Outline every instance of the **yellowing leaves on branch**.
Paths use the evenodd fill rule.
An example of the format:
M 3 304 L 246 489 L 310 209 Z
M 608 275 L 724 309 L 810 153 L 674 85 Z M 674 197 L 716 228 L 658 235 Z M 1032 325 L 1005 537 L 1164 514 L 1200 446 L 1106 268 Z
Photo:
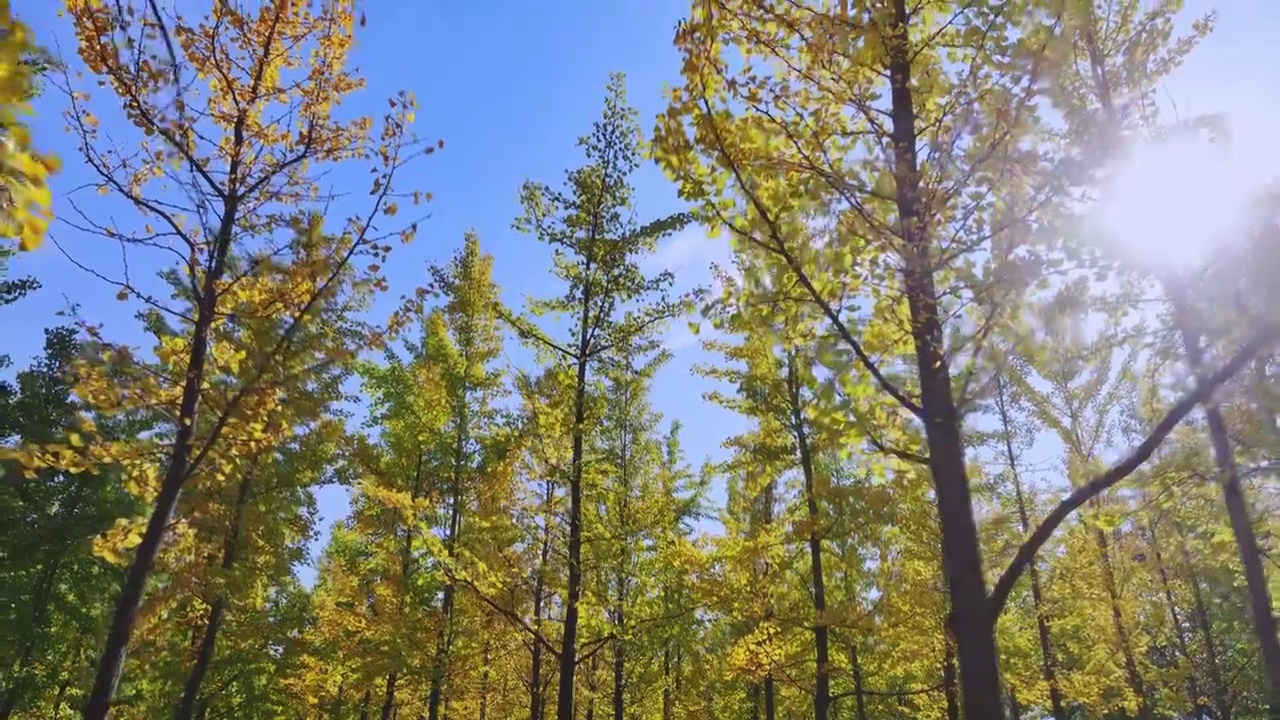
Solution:
M 11 0 L 1 0 L 0 5 L 0 132 L 3 136 L 0 146 L 0 183 L 4 197 L 0 202 L 0 236 L 17 239 L 20 250 L 33 250 L 43 241 L 52 218 L 52 199 L 49 184 L 51 175 L 58 170 L 58 163 L 54 156 L 36 150 L 32 129 L 31 99 L 34 94 L 38 70 L 44 62 L 43 51 L 35 42 L 30 28 L 14 15 Z
M 31 143 L 31 90 L 63 107 L 78 186 L 58 195 L 57 248 L 95 281 L 68 290 L 73 305 L 46 332 L 44 352 L 19 370 L 33 279 L 0 277 L 0 379 L 0 720 L 960 720 L 1258 720 L 1280 717 L 1280 645 L 1275 626 L 1280 331 L 1273 320 L 1277 195 L 1259 194 L 1231 246 L 1175 274 L 1134 261 L 1092 219 L 1091 203 L 1141 138 L 1171 139 L 1219 121 L 1168 122 L 1159 111 L 1162 83 L 1210 30 L 1212 19 L 1181 16 L 1182 3 L 1135 0 L 691 0 L 673 38 L 679 69 L 649 143 L 618 72 L 563 181 L 493 189 L 522 208 L 510 231 L 538 239 L 515 248 L 487 214 L 485 236 L 452 228 L 427 247 L 411 247 L 429 192 L 404 185 L 409 161 L 444 147 L 413 136 L 417 87 L 447 122 L 507 124 L 442 172 L 492 170 L 477 151 L 524 158 L 540 107 L 498 112 L 474 62 L 443 83 L 415 41 L 466 41 L 522 84 L 521 45 L 420 20 L 409 11 L 351 0 L 66 0 L 30 21 L 62 58 L 47 58 L 0 0 L 6 223 L 24 248 L 47 233 L 49 168 Z M 536 93 L 554 97 L 587 59 L 582 45 L 537 62 Z M 666 207 L 640 171 L 654 160 L 689 205 Z M 696 300 L 705 331 L 695 351 L 684 342 Z M 495 177 L 464 177 L 481 208 Z M 547 19 L 536 12 L 518 34 L 541 38 Z M 392 283 L 414 287 L 396 300 L 383 297 Z M 654 191 L 663 214 L 643 222 Z
M 123 226 L 81 217 L 89 232 L 131 254 L 158 254 L 174 297 L 157 297 L 125 277 L 116 279 L 123 298 L 136 297 L 148 305 L 157 365 L 124 348 L 110 351 L 140 371 L 104 366 L 79 378 L 85 400 L 94 410 L 156 413 L 163 429 L 103 456 L 139 464 L 132 490 L 151 505 L 147 518 L 117 527 L 117 541 L 103 540 L 103 546 L 133 550 L 85 715 L 104 719 L 110 708 L 152 570 L 168 537 L 179 535 L 201 509 L 183 499 L 184 488 L 201 476 L 231 482 L 259 454 L 270 451 L 294 432 L 279 405 L 292 385 L 350 359 L 377 336 L 346 312 L 364 310 L 372 293 L 386 284 L 378 272 L 391 248 L 386 239 L 411 237 L 412 221 L 405 228 L 380 225 L 400 195 L 394 180 L 403 165 L 421 152 L 408 128 L 417 103 L 406 91 L 396 94 L 382 118 L 335 116 L 336 106 L 365 85 L 347 63 L 357 25 L 353 2 L 214 3 L 205 15 L 173 14 L 156 3 L 66 2 L 86 81 L 63 74 L 71 96 L 66 116 L 97 185 L 137 211 Z M 369 171 L 378 190 L 347 217 L 332 215 L 333 197 L 316 180 L 336 163 L 356 163 Z M 104 136 L 98 119 L 111 105 L 122 109 L 135 134 Z M 194 712 L 193 703 L 183 700 L 181 716 Z

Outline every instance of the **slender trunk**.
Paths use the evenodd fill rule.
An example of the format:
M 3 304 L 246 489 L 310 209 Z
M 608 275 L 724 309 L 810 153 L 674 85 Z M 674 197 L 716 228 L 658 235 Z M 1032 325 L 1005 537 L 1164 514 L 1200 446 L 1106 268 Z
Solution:
M 551 548 L 551 505 L 554 495 L 554 484 L 548 480 L 545 488 L 544 503 L 546 510 L 537 571 L 534 582 L 533 615 L 533 626 L 536 632 L 540 633 L 542 628 L 545 591 L 545 575 Z M 531 654 L 530 691 L 530 720 L 543 720 L 545 709 L 543 694 L 543 660 L 544 649 L 541 643 L 535 640 L 532 645 Z
M 372 700 L 370 690 L 366 689 L 362 697 L 359 716 L 360 720 L 369 720 L 370 705 Z
M 491 640 L 487 637 L 483 646 L 482 657 L 482 662 L 479 691 L 478 720 L 487 720 L 489 689 L 491 670 Z
M 1113 627 L 1122 656 L 1126 678 L 1129 685 L 1139 702 L 1139 717 L 1143 720 L 1152 720 L 1153 716 L 1146 690 L 1145 683 L 1134 653 L 1132 640 L 1121 607 L 1117 580 L 1115 576 L 1109 541 L 1104 530 L 1095 527 L 1094 537 L 1099 553 L 1105 591 L 1109 600 Z
M 69 673 L 60 684 L 54 700 L 52 708 L 53 712 L 53 717 L 57 718 L 61 716 L 61 708 L 65 702 L 66 698 L 71 682 Z
M 587 690 L 588 698 L 586 716 L 586 720 L 594 720 L 598 690 L 599 654 L 592 654 L 589 666 L 589 672 L 587 676 Z
M 210 608 L 206 621 L 205 628 L 196 654 L 196 658 L 185 685 L 183 694 L 173 716 L 175 720 L 189 720 L 193 717 L 200 687 L 215 654 L 216 639 L 224 619 L 226 606 L 224 598 L 218 598 Z
M 1198 574 L 1185 541 L 1185 537 L 1179 530 L 1179 541 L 1183 563 L 1187 570 L 1189 584 L 1191 588 L 1198 628 L 1204 645 L 1210 678 L 1215 690 L 1215 702 L 1219 716 L 1218 720 L 1230 720 L 1233 714 L 1227 685 L 1221 671 L 1221 666 L 1218 653 L 1218 643 L 1213 633 L 1206 602 Z
M 850 660 L 850 664 L 853 676 L 855 704 L 856 708 L 856 720 L 868 720 L 866 704 L 866 696 L 863 675 L 856 644 L 852 644 L 849 650 Z
M 956 663 L 956 653 L 953 641 L 949 637 L 946 641 L 942 670 L 942 681 L 946 707 L 947 720 L 959 720 L 961 714 Z
M 568 571 L 557 699 L 557 720 L 574 720 L 574 690 L 578 640 L 579 608 L 582 580 L 581 560 L 582 538 L 582 494 L 585 414 L 586 404 L 588 321 L 586 309 L 590 307 L 590 296 L 584 292 L 582 325 L 577 364 L 574 405 L 574 421 L 572 443 L 569 514 Z
M 428 720 L 439 720 L 443 687 L 447 672 L 448 656 L 451 648 L 455 587 L 452 582 L 444 586 L 441 609 L 442 617 L 442 629 L 436 651 L 428 703 Z M 464 430 L 459 430 L 455 445 L 455 454 L 452 481 L 452 505 L 446 539 L 446 557 L 451 560 L 455 553 L 461 526 L 463 502 L 462 493 L 462 467 L 464 447 Z
M 1067 718 L 1061 689 L 1057 675 L 1057 659 L 1053 648 L 1048 614 L 1044 600 L 1038 562 L 1033 557 L 1027 568 L 1036 615 L 1038 640 L 1042 659 L 1042 673 L 1048 689 L 1053 717 L 1057 719 Z M 1011 420 L 1004 377 L 997 375 L 996 380 L 996 407 L 1004 432 L 1004 446 L 1006 461 L 1012 476 L 1016 507 L 1021 533 L 1026 537 L 1031 531 L 1030 516 L 1018 466 L 1018 460 L 1011 437 Z
M 1175 639 L 1179 652 L 1187 663 L 1194 663 L 1193 658 L 1189 650 L 1186 634 L 1174 595 L 1172 585 L 1164 559 L 1154 521 L 1147 528 L 1153 555 L 1157 570 L 1157 575 L 1168 610 L 1175 635 Z M 1193 666 L 1187 677 L 1187 690 L 1192 709 L 1198 717 L 1203 717 L 1206 709 L 1200 699 L 1200 693 L 1196 673 Z M 1230 720 L 1227 718 L 1219 718 L 1219 720 Z
M 809 526 L 808 540 L 812 580 L 814 618 L 815 660 L 815 686 L 813 698 L 815 720 L 829 720 L 831 698 L 830 683 L 829 630 L 827 626 L 825 588 L 822 559 L 822 521 L 818 504 L 815 471 L 803 410 L 799 376 L 794 355 L 788 350 L 787 361 L 787 376 L 793 435 L 796 441 L 803 476 L 807 515 Z
M 760 684 L 752 684 L 749 688 L 748 697 L 751 707 L 751 720 L 760 720 L 761 688 Z
M 617 531 L 619 540 L 619 554 L 615 577 L 615 592 L 613 616 L 616 637 L 613 642 L 612 685 L 612 720 L 625 720 L 626 670 L 626 609 L 628 601 L 628 576 L 630 560 L 629 544 L 631 540 L 630 525 L 631 465 L 629 415 L 632 410 L 631 388 L 624 385 L 621 400 L 623 417 L 619 441 L 617 513 Z
M 217 310 L 217 284 L 225 273 L 226 260 L 238 211 L 236 198 L 232 196 L 225 205 L 213 255 L 213 262 L 203 281 L 195 318 L 174 439 L 159 491 L 145 530 L 123 581 L 102 653 L 98 662 L 92 687 L 84 709 L 83 720 L 106 720 L 121 676 L 129 643 L 150 574 L 158 556 L 183 487 L 190 474 L 201 394 L 209 346 L 209 335 Z
M 386 676 L 383 702 L 380 715 L 381 720 L 391 720 L 392 715 L 395 705 L 395 699 L 396 687 L 398 679 L 398 673 L 393 671 Z
M 1022 716 L 1022 709 L 1020 704 L 1017 699 L 1016 695 L 1011 688 L 1008 693 L 1010 708 L 1011 720 L 1021 720 Z
M 911 328 L 920 388 L 920 403 L 941 529 L 943 562 L 952 609 L 949 621 L 955 640 L 963 707 L 968 720 L 1001 720 L 1004 716 L 995 633 L 995 619 L 988 598 L 962 440 L 960 415 L 954 398 L 934 277 L 934 259 L 920 192 L 917 135 L 910 48 L 908 44 L 910 16 L 906 0 L 893 0 L 891 26 L 885 38 L 891 87 L 891 120 L 895 162 L 896 202 L 905 248 L 903 282 L 912 320 Z
M 341 677 L 338 687 L 334 695 L 329 714 L 330 720 L 340 720 L 343 714 L 343 697 L 345 685 L 345 677 Z
M 662 720 L 672 720 L 673 716 L 672 671 L 672 665 L 671 650 L 669 646 L 663 648 L 662 661 L 662 672 L 663 676 L 662 697 L 661 701 L 662 705 Z
M 196 654 L 196 658 L 185 684 L 183 694 L 173 716 L 175 720 L 189 720 L 193 717 L 200 688 L 215 655 L 216 640 L 225 616 L 226 606 L 225 596 L 215 600 L 210 609 Z M 244 514 L 253 480 L 253 471 L 247 471 L 242 477 L 238 487 L 233 518 L 224 539 L 221 570 L 225 573 L 234 567 Z
M 1216 402 L 1208 401 L 1201 404 L 1205 414 L 1216 465 L 1221 478 L 1224 501 L 1244 571 L 1250 611 L 1256 638 L 1260 646 L 1264 669 L 1268 684 L 1268 703 L 1270 717 L 1280 718 L 1280 637 L 1262 557 L 1241 485 L 1239 474 L 1225 420 Z M 1172 288 L 1169 294 L 1174 308 L 1189 367 L 1199 382 L 1204 379 L 1204 354 L 1199 331 L 1193 328 L 1183 305 L 1183 299 L 1177 288 Z
M 765 720 L 776 720 L 775 684 L 773 676 L 771 673 L 765 676 L 763 692 L 764 694 L 764 700 Z
M 614 654 L 612 668 L 612 700 L 613 720 L 625 720 L 625 652 L 622 643 L 619 639 L 614 644 Z

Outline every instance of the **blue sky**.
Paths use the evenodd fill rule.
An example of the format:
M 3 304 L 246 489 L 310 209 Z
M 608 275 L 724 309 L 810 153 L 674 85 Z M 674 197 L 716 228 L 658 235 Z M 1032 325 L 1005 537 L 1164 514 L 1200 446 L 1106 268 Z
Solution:
M 362 100 L 374 115 L 383 111 L 385 98 L 401 87 L 415 92 L 421 106 L 417 124 L 421 133 L 445 140 L 445 151 L 415 166 L 407 183 L 435 193 L 432 214 L 412 246 L 396 249 L 389 272 L 394 296 L 421 283 L 425 265 L 449 257 L 468 228 L 478 231 L 487 250 L 496 256 L 496 277 L 513 303 L 524 293 L 543 293 L 547 254 L 535 240 L 511 231 L 520 183 L 528 178 L 558 183 L 564 169 L 580 163 L 574 142 L 598 115 L 609 72 L 623 71 L 646 130 L 662 105 L 662 86 L 677 79 L 679 60 L 670 43 L 674 25 L 689 7 L 688 0 L 552 0 L 494 3 L 431 0 L 367 3 L 368 20 L 355 57 L 370 85 Z M 1219 0 L 1219 28 L 1171 82 L 1168 94 L 1185 112 L 1232 111 L 1251 168 L 1280 167 L 1280 151 L 1270 132 L 1278 110 L 1280 54 L 1273 33 L 1280 24 L 1280 4 L 1271 0 Z M 104 322 L 109 338 L 140 341 L 130 306 L 114 301 L 114 289 L 77 271 L 52 244 L 12 260 L 11 274 L 38 276 L 46 288 L 1 316 L 5 348 L 19 364 L 38 351 L 44 329 L 68 300 L 81 304 L 87 317 Z M 659 409 L 682 420 L 690 460 L 717 453 L 720 440 L 742 426 L 736 418 L 701 401 L 705 383 L 689 375 L 689 367 L 702 353 L 677 329 L 676 359 L 658 380 L 655 401 Z M 55 183 L 56 196 L 90 179 L 56 117 L 65 102 L 56 90 L 39 101 L 38 142 L 59 153 L 67 167 Z M 724 255 L 723 247 L 691 230 L 669 241 L 655 262 L 675 269 L 682 286 L 705 281 L 708 262 Z M 118 249 L 61 224 L 53 230 L 60 243 L 82 263 L 111 273 L 119 267 Z M 640 214 L 650 218 L 682 209 L 673 188 L 654 167 L 645 167 L 636 177 Z M 56 17 L 58 2 L 27 3 L 21 9 L 43 43 L 68 53 L 75 45 L 67 21 Z M 325 493 L 321 510 L 331 520 L 345 505 L 336 493 Z M 366 182 L 363 169 L 353 168 L 334 178 L 335 185 Z M 1202 0 L 1189 0 L 1187 11 L 1198 14 L 1213 6 Z M 188 0 L 166 1 L 197 12 L 205 4 Z

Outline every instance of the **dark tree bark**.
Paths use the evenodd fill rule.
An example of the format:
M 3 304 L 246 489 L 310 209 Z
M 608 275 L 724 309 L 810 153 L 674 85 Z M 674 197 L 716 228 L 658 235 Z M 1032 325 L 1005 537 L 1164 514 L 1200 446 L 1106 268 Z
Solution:
M 1031 587 L 1033 603 L 1037 621 L 1037 633 L 1042 659 L 1042 673 L 1049 691 L 1051 708 L 1054 718 L 1067 718 L 1060 685 L 1057 676 L 1058 663 L 1053 647 L 1048 614 L 1043 595 L 1038 564 L 1033 558 L 1027 569 Z M 1019 469 L 1018 460 L 1011 435 L 1012 421 L 1007 390 L 1003 375 L 996 377 L 996 393 L 995 404 L 1004 432 L 1004 446 L 1006 461 L 1011 473 L 1020 530 L 1025 536 L 1031 532 L 1030 515 Z
M 226 598 L 219 595 L 210 608 L 193 665 L 185 684 L 183 694 L 173 716 L 175 720 L 190 720 L 193 716 L 202 683 L 215 655 L 216 640 L 225 616 Z M 254 475 L 251 469 L 244 474 L 238 486 L 233 519 L 224 539 L 221 571 L 226 572 L 232 569 L 235 564 L 244 515 L 253 481 Z
M 826 616 L 826 602 L 822 547 L 822 520 L 817 497 L 815 470 L 804 414 L 802 393 L 794 353 L 788 350 L 786 359 L 787 367 L 787 385 L 791 414 L 792 433 L 795 440 L 804 480 L 804 488 L 809 529 L 808 540 L 812 581 L 812 598 L 814 613 L 815 665 L 815 687 L 813 697 L 815 720 L 828 720 L 831 700 L 830 679 L 829 632 Z
M 1156 530 L 1156 525 L 1153 521 L 1148 526 L 1147 530 L 1161 588 L 1167 606 L 1179 653 L 1189 664 L 1195 662 L 1190 651 L 1170 578 Z M 1206 709 L 1200 699 L 1200 692 L 1195 669 L 1187 676 L 1187 690 L 1192 710 L 1201 717 Z M 1222 718 L 1219 720 L 1229 720 L 1229 718 Z
M 1260 646 L 1265 676 L 1268 683 L 1268 704 L 1270 717 L 1280 718 L 1280 637 L 1262 556 L 1241 484 L 1239 471 L 1225 420 L 1217 403 L 1207 399 L 1202 404 L 1208 427 L 1216 465 L 1221 478 L 1223 496 L 1237 548 L 1244 570 L 1249 607 L 1256 639 Z M 1188 365 L 1199 382 L 1204 382 L 1204 355 L 1200 334 L 1192 325 L 1179 290 L 1173 287 L 1169 294 L 1182 337 Z
M 920 390 L 920 406 L 941 528 L 943 562 L 951 606 L 950 629 L 954 637 L 964 713 L 971 720 L 1002 720 L 1004 712 L 994 628 L 987 595 L 961 431 L 961 418 L 954 397 L 934 274 L 935 260 L 920 192 L 917 127 L 913 90 L 911 49 L 907 41 L 911 19 L 906 0 L 892 0 L 892 20 L 885 39 L 891 88 L 890 121 L 895 160 L 896 202 L 905 254 L 903 261 L 903 285 L 908 302 Z

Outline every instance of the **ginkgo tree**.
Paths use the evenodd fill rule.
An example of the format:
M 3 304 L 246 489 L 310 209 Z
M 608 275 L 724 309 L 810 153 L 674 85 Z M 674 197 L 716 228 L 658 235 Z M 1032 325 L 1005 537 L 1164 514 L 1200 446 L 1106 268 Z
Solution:
M 900 0 L 882 8 L 853 4 L 775 5 L 726 1 L 693 3 L 690 16 L 675 33 L 684 76 L 658 126 L 659 159 L 687 198 L 702 205 L 710 227 L 730 233 L 737 252 L 754 258 L 747 271 L 768 276 L 784 297 L 814 308 L 829 330 L 823 355 L 861 412 L 850 441 L 866 443 L 868 426 L 881 440 L 920 430 L 935 493 L 943 564 L 965 713 L 971 717 L 1004 717 L 994 624 L 1013 584 L 1053 531 L 1074 509 L 1131 473 L 1210 390 L 1226 381 L 1272 340 L 1268 331 L 1254 337 L 1159 423 L 1132 456 L 1080 487 L 1037 526 L 990 594 L 987 589 L 962 423 L 983 380 L 984 346 L 992 328 L 1016 318 L 1016 309 L 1046 273 L 1065 268 L 1062 240 L 1044 232 L 1067 208 L 1070 185 L 1086 182 L 1099 154 L 1046 132 L 1039 87 L 1076 71 L 1063 57 L 1086 45 L 1110 11 L 1086 1 L 1061 10 L 1052 3 L 1027 3 L 1011 14 L 1005 4 L 931 3 L 919 10 Z M 1200 23 L 1185 41 L 1165 32 L 1178 8 L 1172 3 L 1144 11 L 1134 1 L 1114 13 L 1135 24 L 1156 23 L 1160 33 L 1133 33 L 1109 46 L 1093 45 L 1099 63 L 1131 64 L 1138 93 L 1150 93 L 1159 77 L 1173 69 L 1209 27 Z
M 602 117 L 581 141 L 588 164 L 567 173 L 567 188 L 563 191 L 529 181 L 521 190 L 522 215 L 515 227 L 533 234 L 554 250 L 553 273 L 565 288 L 561 296 L 529 301 L 529 311 L 534 317 L 553 315 L 569 319 L 567 338 L 559 341 L 554 330 L 540 328 L 531 318 L 507 316 L 517 335 L 567 367 L 573 378 L 573 429 L 567 481 L 568 499 L 567 575 L 564 626 L 559 655 L 561 660 L 556 708 L 558 720 L 573 719 L 583 582 L 583 538 L 585 457 L 586 405 L 595 370 L 607 353 L 618 351 L 661 328 L 663 323 L 681 314 L 685 304 L 667 295 L 674 279 L 668 271 L 646 278 L 638 262 L 655 251 L 658 241 L 682 228 L 688 217 L 682 213 L 640 225 L 634 218 L 634 192 L 629 179 L 642 160 L 636 112 L 627 105 L 623 77 L 616 74 L 610 81 Z
M 106 718 L 123 668 L 125 655 L 153 570 L 186 484 L 248 407 L 267 412 L 273 394 L 262 378 L 252 378 L 208 421 L 201 418 L 211 366 L 226 363 L 269 376 L 324 297 L 372 290 L 383 285 L 379 264 L 390 249 L 388 238 L 411 239 L 415 225 L 391 231 L 378 224 L 396 211 L 395 173 L 418 152 L 408 131 L 416 106 L 408 93 L 397 94 L 379 128 L 372 118 L 343 119 L 334 115 L 335 103 L 361 89 L 363 81 L 346 65 L 359 17 L 349 4 L 270 2 L 249 9 L 221 2 L 203 16 L 159 16 L 156 3 L 109 5 L 88 1 L 67 3 L 83 70 L 107 88 L 108 104 L 119 105 L 136 136 L 134 148 L 107 146 L 90 92 L 77 87 L 68 70 L 63 78 L 70 103 L 66 116 L 99 190 L 136 210 L 138 221 L 122 228 L 82 216 L 81 229 L 133 252 L 176 253 L 176 268 L 190 287 L 190 305 L 168 304 L 128 278 L 115 279 L 121 299 L 136 298 L 171 315 L 183 332 L 161 343 L 159 360 L 173 368 L 172 384 L 135 388 L 135 400 L 174 402 L 173 433 L 162 442 L 168 453 L 160 471 L 131 488 L 150 502 L 149 518 L 132 553 L 86 710 L 87 718 Z M 326 232 L 326 218 L 298 210 L 325 202 L 315 178 L 325 165 L 344 161 L 370 164 L 376 189 L 370 206 Z M 218 358 L 213 335 L 233 312 L 287 318 L 277 342 L 246 357 L 245 351 L 227 347 Z M 83 389 L 107 402 L 129 401 L 106 387 Z M 261 437 L 248 442 L 271 445 L 274 429 L 256 422 Z M 123 347 L 109 353 L 117 359 L 127 356 Z M 145 28 L 140 41 L 122 42 Z

